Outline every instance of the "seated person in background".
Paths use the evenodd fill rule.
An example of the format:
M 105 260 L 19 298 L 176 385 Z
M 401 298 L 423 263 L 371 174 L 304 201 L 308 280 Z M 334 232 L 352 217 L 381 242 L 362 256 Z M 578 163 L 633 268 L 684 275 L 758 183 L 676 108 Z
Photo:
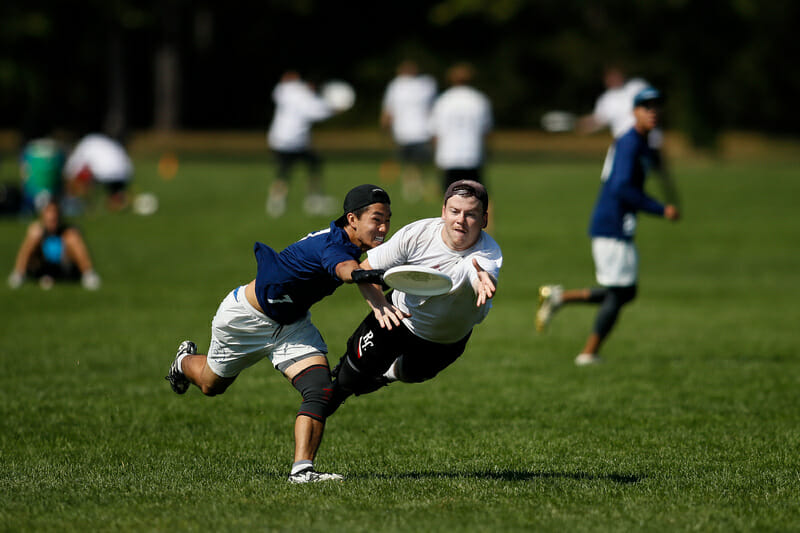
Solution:
M 14 269 L 8 279 L 9 286 L 14 289 L 21 286 L 26 277 L 38 279 L 41 286 L 46 289 L 51 288 L 55 281 L 81 281 L 83 287 L 89 290 L 97 290 L 101 284 L 100 278 L 93 268 L 88 249 L 78 229 L 62 221 L 58 204 L 54 202 L 50 202 L 41 209 L 40 219 L 30 224 L 16 258 Z

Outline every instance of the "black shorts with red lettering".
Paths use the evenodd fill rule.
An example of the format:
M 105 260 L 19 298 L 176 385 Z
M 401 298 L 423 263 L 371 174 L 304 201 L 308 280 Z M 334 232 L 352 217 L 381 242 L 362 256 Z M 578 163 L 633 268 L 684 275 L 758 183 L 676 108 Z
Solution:
M 377 379 L 387 371 L 394 361 L 398 360 L 395 373 L 401 382 L 416 383 L 431 379 L 461 356 L 472 331 L 459 341 L 449 344 L 437 343 L 423 339 L 413 334 L 405 325 L 395 326 L 390 330 L 381 327 L 374 315 L 371 311 L 347 341 L 347 351 L 346 356 L 357 370 L 366 376 Z

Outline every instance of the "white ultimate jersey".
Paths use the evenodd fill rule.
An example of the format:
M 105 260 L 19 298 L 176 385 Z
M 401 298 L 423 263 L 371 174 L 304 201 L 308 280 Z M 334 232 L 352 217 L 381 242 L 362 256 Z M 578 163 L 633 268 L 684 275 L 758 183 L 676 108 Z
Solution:
M 633 114 L 633 100 L 637 93 L 648 86 L 647 82 L 640 78 L 633 78 L 620 87 L 609 89 L 598 98 L 593 113 L 597 122 L 610 128 L 612 134 L 615 139 L 626 133 L 634 125 L 635 121 Z
M 384 95 L 382 106 L 392 117 L 392 132 L 397 144 L 407 144 L 427 142 L 431 136 L 428 127 L 429 114 L 437 89 L 436 82 L 431 76 L 425 75 L 410 76 L 406 75 L 399 75 L 390 82 Z
M 132 162 L 122 145 L 110 137 L 100 134 L 89 134 L 81 139 L 75 147 L 65 163 L 64 172 L 68 179 L 75 177 L 84 167 L 88 167 L 95 181 L 104 183 L 130 180 L 133 172 Z
M 492 127 L 493 121 L 490 102 L 486 96 L 473 88 L 465 86 L 455 86 L 444 92 L 434 103 L 430 123 L 430 131 L 436 138 L 435 162 L 442 169 L 463 168 L 477 168 L 483 162 L 484 137 Z
M 268 145 L 275 150 L 293 152 L 307 149 L 310 144 L 311 123 L 329 118 L 333 113 L 332 109 L 304 82 L 298 80 L 279 83 L 273 91 L 273 100 L 275 104 L 275 110 L 273 118 L 268 134 Z
M 453 288 L 445 295 L 427 297 L 411 295 L 395 290 L 391 302 L 398 308 L 411 314 L 410 318 L 402 320 L 413 334 L 429 341 L 440 343 L 454 343 L 466 336 L 472 328 L 486 317 L 491 307 L 491 299 L 480 307 L 476 307 L 477 297 L 473 285 L 478 279 L 477 272 L 471 261 L 476 258 L 480 266 L 496 280 L 502 265 L 502 253 L 500 247 L 491 236 L 483 231 L 477 243 L 467 250 L 457 251 L 450 249 L 441 237 L 444 224 L 442 218 L 429 218 L 410 223 L 399 230 L 385 243 L 368 251 L 367 258 L 373 269 L 387 269 L 400 265 L 420 265 L 433 268 L 450 276 L 453 282 Z

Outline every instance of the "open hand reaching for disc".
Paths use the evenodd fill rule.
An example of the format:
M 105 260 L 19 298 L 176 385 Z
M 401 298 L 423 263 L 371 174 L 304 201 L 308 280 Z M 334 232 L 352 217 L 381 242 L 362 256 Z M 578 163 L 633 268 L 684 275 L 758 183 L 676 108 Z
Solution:
M 490 275 L 481 267 L 475 258 L 472 259 L 473 265 L 478 273 L 478 280 L 474 287 L 477 295 L 477 301 L 476 305 L 479 306 L 484 305 L 488 299 L 491 299 L 496 291 L 496 286 Z

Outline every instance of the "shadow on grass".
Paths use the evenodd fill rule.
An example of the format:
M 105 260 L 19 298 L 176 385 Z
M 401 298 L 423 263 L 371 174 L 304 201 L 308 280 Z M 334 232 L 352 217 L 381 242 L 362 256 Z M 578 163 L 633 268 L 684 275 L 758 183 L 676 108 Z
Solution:
M 528 481 L 546 479 L 569 479 L 579 481 L 608 481 L 620 484 L 634 484 L 643 480 L 646 476 L 623 474 L 592 474 L 581 472 L 533 472 L 510 470 L 503 470 L 499 471 L 457 472 L 412 472 L 393 474 L 371 474 L 347 475 L 348 479 L 433 479 L 437 478 L 448 479 L 478 479 L 512 481 Z

